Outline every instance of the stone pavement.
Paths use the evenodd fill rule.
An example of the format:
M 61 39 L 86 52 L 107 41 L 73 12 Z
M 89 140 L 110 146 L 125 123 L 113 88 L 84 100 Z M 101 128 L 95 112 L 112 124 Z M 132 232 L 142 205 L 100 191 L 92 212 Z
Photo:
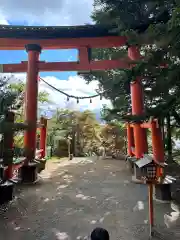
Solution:
M 100 226 L 106 228 L 109 232 L 112 240 L 143 240 L 148 239 L 148 229 L 147 186 L 136 184 L 130 182 L 131 177 L 127 169 L 124 161 L 118 160 L 103 160 L 80 158 L 72 161 L 54 162 L 49 162 L 47 170 L 42 173 L 40 181 L 35 186 L 25 186 L 17 188 L 16 199 L 4 211 L 0 210 L 0 239 L 13 240 L 43 240 L 88 239 L 89 235 L 93 228 Z M 168 229 L 164 222 L 164 213 L 170 214 L 172 211 L 169 204 L 156 203 L 156 220 L 157 228 L 165 237 L 164 239 L 180 239 L 180 235 L 177 230 L 180 225 L 177 226 L 177 221 Z

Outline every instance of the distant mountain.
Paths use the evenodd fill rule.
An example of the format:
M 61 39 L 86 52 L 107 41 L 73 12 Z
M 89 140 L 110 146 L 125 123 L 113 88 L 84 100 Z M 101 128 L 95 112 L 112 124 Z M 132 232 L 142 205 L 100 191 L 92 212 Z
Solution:
M 38 117 L 40 117 L 42 115 L 46 115 L 46 114 L 50 117 L 54 115 L 55 114 L 57 110 L 54 108 L 50 109 L 49 107 L 49 110 L 47 105 L 40 105 L 38 109 Z M 95 114 L 95 115 L 98 122 L 102 122 L 101 118 L 100 109 L 95 109 L 91 111 Z M 66 106 L 66 108 L 72 110 L 74 109 L 74 106 L 71 102 L 70 104 Z M 79 111 L 84 111 L 84 109 L 79 109 Z
M 102 122 L 101 116 L 100 109 L 95 109 L 92 111 L 96 116 L 96 118 L 98 122 Z

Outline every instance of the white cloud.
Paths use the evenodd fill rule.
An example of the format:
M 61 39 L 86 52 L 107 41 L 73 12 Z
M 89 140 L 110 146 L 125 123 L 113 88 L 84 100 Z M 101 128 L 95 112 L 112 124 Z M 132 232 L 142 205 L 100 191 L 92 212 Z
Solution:
M 90 103 L 90 99 L 79 100 L 79 101 L 78 105 L 76 99 L 74 99 L 70 98 L 70 101 L 67 101 L 67 97 L 51 88 L 42 81 L 40 81 L 39 86 L 39 91 L 43 91 L 44 90 L 48 92 L 51 100 L 53 104 L 44 105 L 39 107 L 43 109 L 46 109 L 51 108 L 49 109 L 64 108 L 75 109 L 80 110 L 78 109 L 85 110 L 87 109 L 92 110 L 100 110 L 104 104 L 111 106 L 110 101 L 105 99 L 100 100 L 100 97 L 92 98 L 92 103 Z M 96 89 L 98 89 L 98 81 L 94 81 L 89 84 L 86 84 L 85 80 L 82 78 L 78 76 L 70 76 L 68 80 L 60 80 L 53 76 L 46 76 L 48 77 L 43 77 L 44 80 L 58 89 L 59 89 L 67 93 L 67 94 L 81 97 L 84 96 L 92 96 L 96 94 Z M 16 79 L 15 81 L 13 77 L 13 82 L 18 80 L 25 81 L 27 75 L 23 74 L 15 74 L 13 75 Z M 6 75 L 7 77 L 7 74 L 3 74 Z
M 26 0 L 25 1 L 19 0 L 1 0 L 0 16 L 3 16 L 3 18 L 13 21 L 27 21 L 29 25 L 37 23 L 44 25 L 79 25 L 87 23 L 91 23 L 92 21 L 90 17 L 93 7 L 93 0 L 55 0 L 51 1 L 47 0 L 30 0 L 32 1 Z
M 91 82 L 90 84 L 86 84 L 83 78 L 82 78 L 78 76 L 72 76 L 67 80 L 58 80 L 57 78 L 50 76 L 43 78 L 44 80 L 59 89 L 62 90 L 71 95 L 82 97 L 83 96 L 91 96 L 96 94 L 96 89 L 98 89 L 98 82 L 96 81 Z M 76 99 L 70 99 L 69 103 L 68 101 L 67 103 L 67 97 L 55 91 L 50 88 L 44 83 L 41 80 L 40 85 L 40 90 L 45 90 L 49 93 L 52 100 L 54 102 L 58 105 L 56 106 L 65 107 L 78 109 L 80 108 L 85 110 L 86 109 L 92 110 L 94 109 L 98 109 L 102 108 L 103 104 L 107 104 L 110 105 L 109 101 L 105 99 L 100 100 L 100 98 L 98 97 L 92 99 L 92 103 L 90 103 L 90 99 L 87 99 L 79 100 L 79 104 L 77 104 Z
M 1 14 L 1 11 L 0 13 L 0 24 L 3 25 L 8 25 L 9 24 L 7 20 L 6 20 L 4 15 Z
M 8 24 L 8 21 L 13 22 L 28 22 L 28 25 L 33 25 L 37 24 L 42 25 L 52 25 L 56 26 L 71 25 L 82 25 L 88 23 L 92 23 L 92 19 L 90 18 L 93 8 L 93 4 L 94 0 L 55 0 L 51 1 L 47 0 L 23 0 L 1 0 L 0 15 L 0 24 Z M 88 85 L 86 85 L 84 80 L 77 76 L 73 77 L 72 76 L 67 80 L 59 80 L 53 76 L 49 76 L 44 78 L 46 81 L 60 89 L 65 91 L 70 94 L 78 96 L 88 96 L 93 95 L 97 92 L 95 90 L 98 86 L 98 82 L 93 82 Z M 40 83 L 40 90 L 46 90 L 50 93 L 50 98 L 56 103 L 56 107 L 78 108 L 85 109 L 96 110 L 101 108 L 103 104 L 110 104 L 108 100 L 103 99 L 101 102 L 98 97 L 93 99 L 91 105 L 89 100 L 80 100 L 78 105 L 75 100 L 66 101 L 66 97 L 48 88 L 42 83 Z M 21 79 L 25 79 L 25 74 L 16 74 L 16 76 Z M 69 61 L 73 60 L 71 56 L 68 60 Z M 52 106 L 54 109 L 55 105 Z
M 4 19 L 0 19 L 0 24 L 3 25 L 8 25 L 8 21 Z

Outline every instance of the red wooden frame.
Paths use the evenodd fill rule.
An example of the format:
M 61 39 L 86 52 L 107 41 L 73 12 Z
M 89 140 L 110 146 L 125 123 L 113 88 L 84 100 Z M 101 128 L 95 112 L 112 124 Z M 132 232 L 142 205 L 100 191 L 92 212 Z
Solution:
M 18 64 L 1 64 L 1 72 L 6 73 L 27 72 L 26 105 L 26 121 L 36 124 L 37 115 L 36 106 L 37 100 L 38 76 L 38 72 L 43 71 L 69 71 L 88 72 L 90 71 L 118 69 L 128 69 L 135 65 L 131 62 L 142 58 L 137 47 L 135 46 L 128 47 L 128 58 L 116 60 L 105 60 L 91 61 L 89 54 L 89 48 L 106 48 L 119 47 L 125 45 L 127 41 L 126 37 L 116 36 L 109 36 L 105 37 L 79 38 L 45 39 L 32 39 L 34 40 L 26 39 L 0 38 L 0 50 L 8 49 L 9 50 L 22 50 L 27 44 L 28 62 L 22 62 Z M 159 127 L 158 127 L 153 120 L 152 123 L 139 123 L 129 124 L 127 128 L 128 142 L 128 155 L 135 155 L 137 159 L 143 156 L 143 155 L 148 149 L 147 143 L 146 128 L 152 128 L 152 137 L 154 156 L 155 160 L 164 161 L 162 152 L 164 151 Z M 71 49 L 75 48 L 79 50 L 79 61 L 75 62 L 51 62 L 39 61 L 38 57 L 42 49 Z M 144 110 L 143 93 L 142 87 L 140 83 L 140 79 L 134 79 L 131 85 L 132 115 L 142 115 Z M 35 156 L 35 137 L 36 128 L 32 131 L 26 131 L 25 136 L 25 146 L 34 151 Z M 45 136 L 45 130 L 42 129 L 41 134 L 42 135 L 41 148 L 44 148 Z M 40 156 L 44 156 L 45 152 L 43 149 L 43 154 Z M 164 64 L 160 67 L 166 67 Z M 28 139 L 32 139 L 28 143 Z M 132 147 L 134 147 L 134 151 L 132 151 Z M 31 156 L 28 161 L 32 158 Z
M 122 60 L 102 60 L 98 61 L 90 61 L 92 62 L 83 61 L 79 63 L 77 62 L 49 62 L 39 61 L 37 65 L 40 72 L 61 71 L 95 71 L 99 70 L 99 71 L 115 69 L 121 68 L 122 69 L 129 68 L 130 64 Z M 27 67 L 28 63 L 26 62 L 21 62 L 23 63 L 11 64 L 2 64 L 0 70 L 3 73 L 10 73 L 8 72 L 15 73 L 20 73 L 27 72 Z
M 33 40 L 27 39 L 7 38 L 0 38 L 0 50 L 24 50 L 24 46 L 28 44 L 36 44 L 40 45 L 43 49 L 78 49 L 84 46 L 87 46 L 91 48 L 106 48 L 119 47 L 125 45 L 127 41 L 126 37 L 118 36 L 106 36 L 108 37 L 103 37 L 83 38 L 71 38 L 49 39 L 51 40 L 43 39 L 39 39 Z

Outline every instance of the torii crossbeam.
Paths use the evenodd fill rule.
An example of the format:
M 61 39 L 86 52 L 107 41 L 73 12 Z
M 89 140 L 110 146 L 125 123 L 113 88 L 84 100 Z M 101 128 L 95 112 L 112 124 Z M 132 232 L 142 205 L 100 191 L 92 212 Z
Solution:
M 37 65 L 39 72 L 63 71 L 79 71 L 83 72 L 94 71 L 99 71 L 117 69 L 127 69 L 131 66 L 130 65 L 126 60 L 108 60 L 92 61 L 88 61 L 88 59 L 84 54 L 84 58 L 85 59 L 80 62 L 49 62 L 39 61 L 38 60 Z M 20 62 L 22 63 L 12 64 L 0 64 L 0 72 L 3 73 L 10 73 L 8 72 L 15 73 L 20 73 L 27 72 L 28 62 Z

